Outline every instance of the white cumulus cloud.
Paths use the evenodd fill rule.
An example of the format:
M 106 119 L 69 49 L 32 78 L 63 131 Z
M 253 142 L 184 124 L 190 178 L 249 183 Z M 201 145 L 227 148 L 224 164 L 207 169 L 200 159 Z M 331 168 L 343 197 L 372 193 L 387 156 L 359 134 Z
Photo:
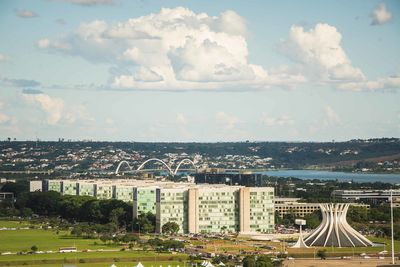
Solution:
M 234 130 L 236 127 L 239 121 L 239 119 L 235 116 L 221 111 L 216 114 L 216 118 L 217 122 L 218 123 L 223 126 L 223 128 L 227 129 L 228 130 Z
M 372 20 L 371 25 L 380 25 L 384 24 L 388 22 L 392 19 L 392 14 L 386 7 L 384 3 L 382 3 L 374 9 L 371 15 Z
M 1 112 L 0 113 L 0 124 L 6 123 L 7 122 L 11 120 L 11 119 L 8 115 Z
M 324 109 L 325 116 L 324 123 L 326 125 L 332 125 L 339 124 L 341 123 L 341 119 L 340 117 L 331 106 L 327 105 Z
M 266 115 L 268 114 L 262 114 L 261 119 L 260 118 L 261 124 L 262 124 L 266 126 L 277 126 L 290 125 L 294 123 L 294 121 L 290 116 L 286 114 L 277 117 Z
M 45 38 L 37 41 L 37 44 L 38 48 L 45 49 L 65 50 L 69 50 L 70 48 L 69 44 L 57 41 L 50 41 L 49 39 Z
M 280 50 L 294 63 L 268 69 L 249 61 L 246 21 L 234 11 L 228 10 L 216 16 L 212 16 L 205 13 L 196 13 L 188 8 L 177 7 L 175 8 L 163 8 L 158 12 L 111 24 L 101 20 L 96 20 L 83 23 L 72 32 L 59 39 L 43 38 L 36 43 L 39 48 L 47 51 L 63 53 L 84 58 L 94 63 L 103 63 L 111 66 L 108 82 L 104 87 L 118 89 L 183 91 L 181 90 L 259 90 L 276 86 L 287 88 L 292 88 L 302 84 L 329 86 L 346 90 L 360 90 L 364 88 L 381 89 L 398 83 L 389 77 L 374 81 L 370 81 L 359 68 L 352 63 L 342 44 L 342 35 L 336 27 L 325 23 L 319 23 L 310 29 L 295 25 L 290 28 L 288 38 L 280 43 Z
M 51 97 L 49 95 L 43 94 L 23 94 L 24 98 L 30 103 L 34 104 L 38 104 L 44 112 L 46 112 L 47 116 L 47 120 L 48 124 L 53 125 L 57 124 L 59 122 L 62 117 L 62 113 L 64 109 L 64 102 L 63 100 L 59 98 Z
M 110 5 L 114 3 L 114 0 L 59 0 L 57 1 L 61 1 L 73 4 L 85 6 L 105 5 Z
M 9 58 L 5 55 L 1 53 L 0 54 L 0 63 L 3 62 L 5 62 L 9 60 Z
M 162 89 L 173 90 L 231 88 L 241 89 L 264 88 L 272 85 L 291 86 L 305 81 L 301 74 L 288 72 L 269 72 L 261 66 L 253 64 L 248 61 L 248 51 L 246 37 L 247 32 L 246 21 L 239 15 L 233 11 L 228 10 L 217 16 L 210 16 L 205 13 L 196 13 L 187 8 L 179 7 L 175 8 L 163 8 L 159 12 L 113 24 L 98 20 L 83 23 L 73 32 L 59 40 L 53 40 L 46 38 L 38 41 L 38 48 L 56 51 L 83 57 L 89 61 L 114 64 L 119 71 L 115 71 L 110 78 L 110 85 L 115 88 L 138 89 Z
M 290 58 L 301 65 L 304 70 L 307 77 L 320 82 L 334 82 L 332 83 L 365 80 L 365 76 L 360 69 L 353 66 L 345 51 L 341 45 L 342 37 L 341 33 L 333 26 L 326 24 L 320 23 L 308 31 L 301 26 L 295 25 L 291 27 L 288 40 L 282 43 L 281 50 Z
M 163 80 L 163 77 L 160 75 L 155 71 L 149 68 L 142 66 L 135 72 L 133 76 L 134 80 L 141 82 L 158 82 Z
M 29 94 L 22 93 L 23 97 L 30 104 L 39 106 L 46 114 L 46 122 L 50 125 L 56 125 L 62 123 L 74 123 L 79 120 L 93 120 L 88 113 L 85 107 L 81 105 L 72 105 L 70 106 L 66 105 L 63 99 L 57 97 L 53 97 L 43 93 Z
M 23 18 L 32 18 L 39 17 L 37 16 L 39 15 L 34 12 L 30 10 L 24 9 L 20 9 L 22 10 L 15 10 L 15 13 L 18 17 Z
M 371 91 L 389 89 L 399 89 L 400 87 L 400 75 L 395 75 L 387 77 L 381 78 L 380 78 L 376 80 L 368 81 L 354 82 L 343 84 L 338 87 L 339 89 L 357 91 Z
M 181 113 L 178 113 L 176 116 L 176 123 L 179 125 L 186 125 L 188 123 L 187 119 L 185 115 Z

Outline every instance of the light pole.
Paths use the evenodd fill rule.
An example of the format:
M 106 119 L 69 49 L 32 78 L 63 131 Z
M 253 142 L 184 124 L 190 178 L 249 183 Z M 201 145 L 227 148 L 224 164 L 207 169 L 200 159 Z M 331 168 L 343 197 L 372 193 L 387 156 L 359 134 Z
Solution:
M 390 195 L 390 200 L 391 200 L 390 204 L 391 216 L 391 242 L 392 258 L 392 262 L 393 266 L 395 264 L 394 257 L 394 238 L 393 221 L 393 192 L 391 188 Z
M 136 224 L 138 225 L 138 236 L 140 240 L 140 224 L 137 220 Z

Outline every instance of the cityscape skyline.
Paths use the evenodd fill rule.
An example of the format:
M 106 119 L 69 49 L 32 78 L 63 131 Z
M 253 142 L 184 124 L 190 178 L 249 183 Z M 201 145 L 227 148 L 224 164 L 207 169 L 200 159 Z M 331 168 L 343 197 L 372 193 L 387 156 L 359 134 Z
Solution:
M 399 22 L 400 4 L 396 1 L 314 1 L 303 2 L 279 1 L 256 1 L 244 4 L 238 1 L 151 1 L 95 0 L 7 1 L 0 3 L 0 31 L 4 37 L 0 43 L 0 138 L 56 140 L 60 138 L 79 140 L 84 139 L 114 141 L 120 140 L 181 142 L 236 141 L 341 141 L 359 138 L 400 137 L 400 54 L 396 43 L 400 43 Z

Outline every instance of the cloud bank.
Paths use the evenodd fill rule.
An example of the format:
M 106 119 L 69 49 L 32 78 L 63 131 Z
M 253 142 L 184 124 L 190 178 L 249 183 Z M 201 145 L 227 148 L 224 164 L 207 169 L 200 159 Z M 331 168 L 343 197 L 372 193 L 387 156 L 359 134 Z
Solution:
M 60 40 L 40 39 L 37 44 L 39 48 L 82 57 L 90 61 L 115 65 L 115 74 L 110 77 L 110 87 L 124 89 L 144 89 L 173 90 L 235 88 L 264 88 L 274 85 L 290 86 L 305 81 L 304 77 L 298 73 L 282 73 L 278 72 L 270 73 L 261 66 L 253 64 L 248 61 L 248 51 L 246 38 L 247 28 L 245 20 L 233 11 L 226 11 L 217 16 L 210 16 L 204 13 L 195 13 L 187 8 L 180 7 L 172 9 L 164 8 L 159 12 L 111 25 L 99 20 L 81 24 L 73 33 Z
M 268 70 L 262 66 L 250 62 L 247 40 L 248 31 L 245 19 L 233 11 L 228 10 L 216 16 L 211 16 L 205 13 L 196 13 L 187 8 L 178 7 L 176 8 L 163 8 L 159 12 L 113 24 L 100 20 L 83 23 L 73 32 L 60 39 L 43 38 L 37 42 L 38 48 L 51 52 L 57 52 L 84 58 L 90 62 L 110 65 L 110 77 L 106 87 L 121 90 L 172 90 L 176 91 L 189 90 L 257 90 L 273 87 L 293 88 L 303 84 L 326 85 L 344 90 L 362 90 L 399 88 L 397 78 L 384 78 L 374 81 L 369 81 L 362 70 L 353 64 L 342 45 L 342 35 L 335 26 L 320 22 L 310 29 L 295 25 L 291 27 L 287 38 L 279 44 L 279 51 L 291 60 L 292 64 Z

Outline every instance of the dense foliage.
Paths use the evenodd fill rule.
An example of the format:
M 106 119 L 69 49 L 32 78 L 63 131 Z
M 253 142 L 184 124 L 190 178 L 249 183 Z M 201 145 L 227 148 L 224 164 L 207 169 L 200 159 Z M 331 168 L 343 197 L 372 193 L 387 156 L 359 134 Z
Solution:
M 155 238 L 153 239 L 149 239 L 147 243 L 156 250 L 161 251 L 175 250 L 182 249 L 184 248 L 184 244 L 182 241 L 174 240 L 163 240 L 159 238 Z
M 140 233 L 153 233 L 155 232 L 156 220 L 156 216 L 150 212 L 146 213 L 142 213 L 138 215 L 138 218 L 134 218 L 133 221 L 132 226 L 133 228 L 132 229 Z
M 46 216 L 59 216 L 70 221 L 86 222 L 93 223 L 104 224 L 111 223 L 118 227 L 130 225 L 132 218 L 132 209 L 130 204 L 125 202 L 113 199 L 107 200 L 100 200 L 92 197 L 84 196 L 76 196 L 62 195 L 53 191 L 47 192 L 31 192 L 21 193 L 14 206 L 19 210 L 28 208 L 35 214 Z
M 173 222 L 169 222 L 165 223 L 162 227 L 162 232 L 166 234 L 173 235 L 173 234 L 177 234 L 179 230 L 179 225 L 177 223 Z
M 275 266 L 270 257 L 266 256 L 255 256 L 251 255 L 253 256 L 247 256 L 242 260 L 243 267 L 271 267 Z

